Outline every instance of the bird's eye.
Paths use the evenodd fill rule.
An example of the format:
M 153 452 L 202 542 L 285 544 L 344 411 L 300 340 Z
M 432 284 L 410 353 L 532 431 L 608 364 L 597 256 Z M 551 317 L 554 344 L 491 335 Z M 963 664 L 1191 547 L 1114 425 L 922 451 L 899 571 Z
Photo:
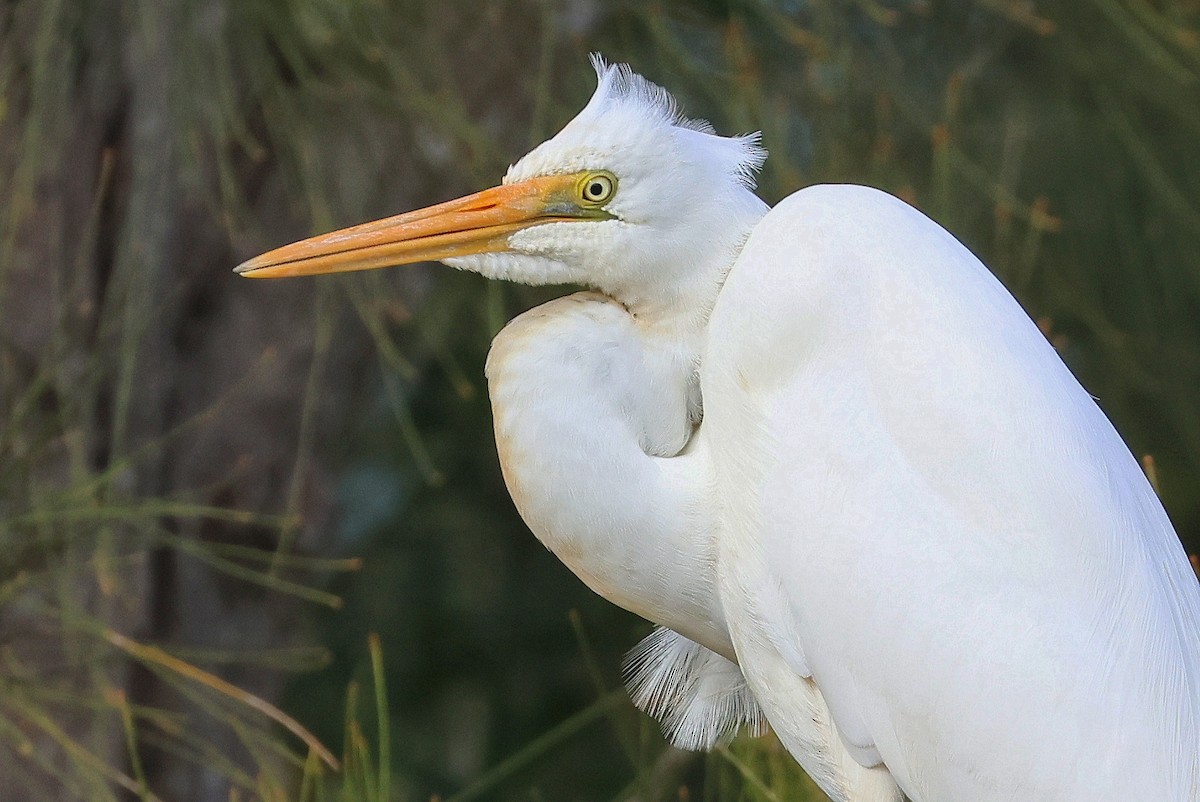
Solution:
M 609 172 L 596 172 L 587 174 L 580 183 L 579 193 L 583 202 L 589 205 L 599 205 L 607 202 L 615 195 L 616 185 L 616 177 Z

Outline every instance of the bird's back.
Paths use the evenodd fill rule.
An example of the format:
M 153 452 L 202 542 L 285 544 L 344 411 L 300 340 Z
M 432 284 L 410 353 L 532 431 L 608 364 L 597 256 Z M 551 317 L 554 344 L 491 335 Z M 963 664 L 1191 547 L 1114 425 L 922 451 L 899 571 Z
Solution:
M 884 193 L 859 187 L 812 187 L 782 202 L 756 229 L 717 300 L 703 372 L 704 422 L 727 512 L 720 564 L 723 604 L 746 614 L 733 638 L 750 686 L 786 743 L 788 686 L 808 673 L 821 689 L 841 736 L 861 762 L 883 761 L 913 799 L 1200 799 L 1200 590 L 1165 514 L 1133 457 L 1104 416 L 1011 296 L 961 244 L 918 212 Z

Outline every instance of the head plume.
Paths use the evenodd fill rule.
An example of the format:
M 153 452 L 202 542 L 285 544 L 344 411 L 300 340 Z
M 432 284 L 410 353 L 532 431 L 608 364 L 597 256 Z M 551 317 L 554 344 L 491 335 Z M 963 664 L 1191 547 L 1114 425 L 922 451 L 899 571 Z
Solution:
M 591 62 L 598 79 L 597 87 L 588 103 L 555 137 L 536 148 L 510 169 L 505 181 L 521 180 L 540 174 L 609 167 L 603 161 L 607 153 L 628 149 L 635 141 L 652 142 L 656 139 L 674 139 L 687 151 L 693 150 L 702 155 L 697 161 L 717 168 L 749 189 L 753 189 L 755 176 L 767 156 L 759 132 L 733 137 L 720 137 L 706 120 L 684 117 L 676 100 L 667 90 L 636 73 L 626 64 L 609 64 L 598 54 L 592 54 Z

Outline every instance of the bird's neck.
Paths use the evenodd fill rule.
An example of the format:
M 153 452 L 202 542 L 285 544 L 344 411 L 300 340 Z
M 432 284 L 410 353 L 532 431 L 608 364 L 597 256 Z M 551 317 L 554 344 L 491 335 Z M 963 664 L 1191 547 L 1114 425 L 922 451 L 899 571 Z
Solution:
M 499 456 L 505 479 L 518 510 L 536 536 L 591 588 L 609 600 L 723 654 L 733 655 L 716 597 L 707 502 L 702 454 L 684 453 L 699 413 L 694 357 L 689 337 L 671 336 L 635 317 L 621 304 L 599 293 L 578 293 L 531 310 L 510 323 L 494 341 L 487 368 Z
M 726 204 L 714 205 L 708 224 L 692 224 L 686 237 L 664 234 L 662 246 L 667 250 L 642 254 L 644 263 L 633 269 L 628 265 L 610 280 L 601 269 L 591 272 L 600 290 L 624 305 L 643 328 L 654 333 L 663 341 L 674 340 L 676 348 L 688 348 L 698 364 L 709 317 L 725 280 L 754 228 L 769 210 L 768 206 L 748 189 L 740 188 Z

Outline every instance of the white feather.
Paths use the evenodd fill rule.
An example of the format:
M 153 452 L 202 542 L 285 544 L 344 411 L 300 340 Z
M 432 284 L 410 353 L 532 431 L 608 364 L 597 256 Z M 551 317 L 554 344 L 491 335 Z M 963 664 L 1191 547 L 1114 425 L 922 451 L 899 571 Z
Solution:
M 754 736 L 766 731 L 766 721 L 741 672 L 736 664 L 664 627 L 658 627 L 628 654 L 624 667 L 627 687 L 634 704 L 649 715 L 660 721 L 665 737 L 678 748 L 697 751 L 707 751 L 730 740 L 743 729 Z

